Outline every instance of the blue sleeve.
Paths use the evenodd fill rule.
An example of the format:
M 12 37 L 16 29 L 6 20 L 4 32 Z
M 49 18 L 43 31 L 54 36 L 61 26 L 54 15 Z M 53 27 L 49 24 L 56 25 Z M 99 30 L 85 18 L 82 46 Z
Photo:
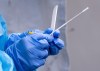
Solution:
M 0 71 L 16 71 L 16 69 L 14 65 L 13 61 L 4 51 L 0 51 Z
M 7 41 L 8 38 L 7 31 L 6 23 L 1 15 L 0 16 L 0 42 L 3 42 L 1 43 L 3 44 L 0 43 L 0 50 L 4 50 L 4 46 L 6 41 Z

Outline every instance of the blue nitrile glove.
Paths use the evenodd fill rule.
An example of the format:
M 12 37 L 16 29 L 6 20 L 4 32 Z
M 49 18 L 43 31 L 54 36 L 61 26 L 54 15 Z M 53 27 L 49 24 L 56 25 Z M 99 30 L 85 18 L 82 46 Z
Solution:
M 48 55 L 54 55 L 58 53 L 60 49 L 62 49 L 64 45 L 63 41 L 59 39 L 60 32 L 59 31 L 54 32 L 53 36 L 50 36 L 50 33 L 52 32 L 52 29 L 49 28 L 49 29 L 45 30 L 44 34 L 43 31 L 36 30 L 35 33 L 37 33 L 37 34 L 42 34 L 43 33 L 44 35 L 49 36 L 50 37 L 53 38 L 52 43 L 51 40 L 49 41 L 48 42 L 50 46 L 49 46 L 50 48 L 47 49 L 49 53 Z M 24 67 L 27 67 L 27 65 L 24 65 L 24 63 L 25 61 L 24 62 L 22 62 L 22 64 L 19 63 L 19 61 L 18 62 L 16 61 L 17 59 L 16 58 L 17 56 L 14 56 L 14 55 L 16 55 L 16 54 L 14 54 L 14 53 L 16 49 L 15 50 L 16 46 L 14 46 L 16 44 L 15 42 L 16 42 L 16 40 L 14 40 L 17 37 L 18 39 L 17 39 L 17 44 L 19 41 L 18 40 L 22 40 L 21 38 L 25 37 L 26 38 L 25 36 L 27 35 L 22 33 L 21 35 L 24 35 L 23 37 L 20 37 L 19 34 L 16 34 L 17 35 L 13 34 L 13 37 L 10 38 L 11 41 L 12 41 L 12 39 L 13 39 L 13 41 L 15 44 L 13 44 L 12 46 L 10 46 L 10 48 L 7 49 L 6 51 L 8 53 L 8 51 L 11 57 L 13 57 L 14 60 L 18 70 L 19 69 L 19 71 L 21 70 L 22 71 L 23 70 L 23 67 L 17 67 L 22 65 L 23 66 L 24 65 Z M 20 47 L 20 49 L 19 48 L 20 52 L 24 50 L 21 49 L 22 47 Z M 24 60 L 27 60 L 23 58 L 25 57 L 25 54 L 24 57 L 22 57 Z M 23 53 L 20 53 L 19 55 L 22 55 Z M 14 49 L 10 49 L 11 47 L 13 48 L 14 47 Z M 28 47 L 26 45 L 24 47 Z M 30 58 L 29 61 L 31 62 Z M 21 45 L 21 43 L 19 43 Z M 28 51 L 25 51 L 28 52 Z M 38 61 L 35 61 L 38 62 Z M 33 35 L 34 36 L 34 34 Z M 34 38 L 36 38 L 34 37 Z M 13 38 L 11 39 L 11 38 Z M 16 51 L 16 52 L 18 52 Z M 22 45 L 23 46 L 23 45 Z M 40 46 L 41 47 L 41 46 Z M 13 51 L 14 50 L 14 51 Z M 12 51 L 13 51 L 13 52 Z M 34 52 L 34 51 L 33 52 Z M 12 53 L 12 54 L 11 53 Z M 13 56 L 12 56 L 13 55 Z M 33 59 L 34 60 L 34 59 Z M 27 61 L 26 61 L 27 62 Z M 23 65 L 22 64 L 23 64 Z M 30 67 L 30 66 L 29 66 Z M 33 66 L 34 67 L 34 66 Z M 39 66 L 38 66 L 39 67 Z M 31 68 L 30 69 L 31 69 Z
M 61 31 L 55 31 L 53 35 L 54 39 L 51 43 L 48 44 L 50 44 L 49 53 L 50 55 L 54 55 L 60 52 L 58 51 L 60 50 L 64 47 L 64 43 L 60 38 L 59 40 L 60 32 Z M 19 34 L 21 33 L 14 33 L 10 35 L 8 40 L 5 46 L 5 49 L 17 41 L 26 36 L 29 35 L 28 33 L 33 31 L 26 31 L 26 32 Z M 50 28 L 49 28 L 44 31 L 44 32 L 39 30 L 35 30 L 34 33 L 38 33 L 51 34 L 53 30 Z
M 60 51 L 64 46 L 64 42 L 59 38 L 60 36 L 60 31 L 58 30 L 59 31 L 55 31 L 52 36 L 54 37 L 52 38 L 54 38 L 52 42 L 49 42 L 49 46 L 50 45 L 48 52 L 49 50 L 49 55 L 55 55 L 59 53 L 59 49 Z M 49 28 L 45 30 L 44 33 L 45 34 L 49 34 L 49 35 L 54 31 L 50 28 Z
M 48 53 L 49 43 L 47 42 L 50 42 L 54 39 L 49 35 L 41 33 L 34 33 L 36 34 L 29 35 L 21 39 L 10 46 L 9 45 L 9 49 L 8 47 L 5 52 L 13 59 L 16 66 L 17 71 L 32 71 L 36 69 L 45 63 L 46 57 L 47 59 Z
M 33 30 L 28 30 L 28 31 L 21 33 L 13 33 L 9 35 L 8 39 L 5 44 L 4 49 L 5 50 L 14 43 L 22 38 L 28 36 L 26 35 L 31 35 L 29 32 L 41 33 L 43 32 L 39 30 L 31 31 Z
M 8 39 L 5 44 L 4 49 L 5 50 L 14 43 L 24 37 L 30 34 L 27 33 L 31 31 L 25 31 L 27 32 L 19 33 L 13 33 L 9 35 Z

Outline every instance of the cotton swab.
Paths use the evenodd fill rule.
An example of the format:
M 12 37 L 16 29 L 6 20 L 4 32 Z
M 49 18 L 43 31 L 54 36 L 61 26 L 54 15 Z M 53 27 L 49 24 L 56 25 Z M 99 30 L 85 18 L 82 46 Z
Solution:
M 51 23 L 51 27 L 53 30 L 54 32 L 56 24 L 57 13 L 58 9 L 58 5 L 56 5 L 53 10 L 52 19 Z
M 76 18 L 83 13 L 89 9 L 89 7 L 87 7 L 78 14 L 69 20 L 65 23 L 55 30 L 55 31 L 59 30 L 65 26 L 70 22 Z M 53 31 L 51 34 L 53 34 L 55 32 Z

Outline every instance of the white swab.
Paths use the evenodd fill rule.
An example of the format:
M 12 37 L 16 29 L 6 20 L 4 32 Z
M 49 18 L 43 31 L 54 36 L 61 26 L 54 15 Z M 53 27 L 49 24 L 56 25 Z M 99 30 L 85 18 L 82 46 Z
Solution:
M 56 5 L 53 10 L 52 19 L 51 23 L 51 27 L 53 30 L 54 31 L 55 30 L 56 22 L 57 13 L 58 9 L 58 5 Z
M 65 23 L 55 30 L 55 31 L 59 30 L 65 26 L 70 22 L 83 13 L 89 9 L 89 7 L 86 7 L 85 9 L 75 16 L 69 20 Z M 50 33 L 53 34 L 55 32 Z

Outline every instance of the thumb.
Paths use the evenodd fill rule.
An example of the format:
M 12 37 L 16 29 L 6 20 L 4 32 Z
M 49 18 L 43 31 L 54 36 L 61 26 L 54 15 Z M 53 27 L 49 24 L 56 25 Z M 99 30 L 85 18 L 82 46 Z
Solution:
M 41 40 L 45 39 L 49 42 L 52 42 L 53 38 L 53 37 L 48 34 L 38 33 L 34 33 L 36 34 L 31 35 L 31 37 L 37 40 Z
M 51 34 L 53 31 L 53 29 L 49 28 L 45 30 L 44 33 L 45 34 Z

